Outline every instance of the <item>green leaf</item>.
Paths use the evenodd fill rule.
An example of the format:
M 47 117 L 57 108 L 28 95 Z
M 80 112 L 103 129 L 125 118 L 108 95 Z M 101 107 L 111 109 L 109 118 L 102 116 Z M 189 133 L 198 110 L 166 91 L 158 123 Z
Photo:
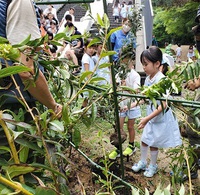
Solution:
M 11 48 L 7 56 L 7 58 L 15 61 L 20 55 L 20 54 L 19 50 L 15 48 Z
M 195 124 L 197 128 L 198 130 L 200 126 L 200 121 L 198 116 L 197 118 L 195 115 L 194 121 L 195 119 Z
M 125 86 L 120 86 L 121 89 L 125 91 L 128 91 L 132 93 L 136 93 L 136 91 L 132 88 Z
M 31 39 L 31 35 L 29 35 L 26 39 L 19 43 L 19 45 L 27 45 L 27 44 L 30 40 Z
M 26 162 L 28 158 L 29 152 L 29 148 L 24 146 L 20 145 L 20 149 L 19 156 L 20 162 L 25 163 L 26 163 Z
M 113 55 L 117 53 L 114 51 L 103 51 L 100 56 L 100 58 Z
M 55 174 L 56 175 L 58 175 L 62 177 L 66 180 L 68 181 L 68 178 L 63 174 L 56 170 L 56 167 L 55 169 L 53 168 L 49 168 L 51 167 L 41 164 L 37 163 L 34 163 L 30 164 L 30 166 L 38 168 L 41 168 L 49 171 Z
M 14 131 L 11 129 L 9 129 L 13 132 L 12 133 L 15 141 L 22 133 L 23 135 L 23 131 L 17 132 L 19 131 Z
M 66 37 L 66 34 L 62 32 L 63 33 L 58 33 L 55 35 L 53 40 L 57 41 L 61 39 Z
M 141 192 L 137 189 L 131 186 L 131 194 L 134 195 L 139 195 L 139 192 Z
M 91 126 L 92 122 L 91 123 L 91 118 L 87 116 L 81 118 L 82 121 L 86 126 L 88 128 Z
M 190 80 L 187 78 L 189 78 L 188 75 L 187 71 L 188 70 L 184 69 L 183 74 L 186 81 Z
M 72 142 L 76 145 L 74 146 L 78 147 L 81 141 L 81 134 L 79 129 L 75 128 L 74 127 L 74 131 L 72 137 Z
M 113 33 L 118 30 L 122 29 L 122 27 L 119 27 L 115 28 L 109 31 L 109 32 L 106 37 L 107 41 L 108 40 L 112 33 Z
M 194 111 L 193 115 L 195 116 L 199 114 L 200 112 L 200 108 L 198 108 Z
M 105 78 L 99 77 L 95 77 L 91 79 L 89 83 L 91 84 L 92 83 L 100 81 L 105 80 Z
M 60 72 L 64 80 L 69 79 L 70 78 L 70 74 L 67 70 L 63 69 L 60 69 Z
M 88 77 L 88 76 L 93 74 L 93 72 L 91 71 L 86 71 L 82 73 L 80 77 L 79 84 L 79 85 L 84 81 L 82 80 L 86 80 L 84 79 Z
M 179 191 L 179 195 L 184 195 L 185 193 L 185 188 L 183 184 L 182 183 L 181 188 Z
M 45 187 L 40 187 L 42 186 L 36 188 L 36 190 L 35 195 L 57 195 L 56 191 L 55 191 L 52 189 Z
M 49 111 L 47 110 L 41 114 L 40 117 L 42 120 L 39 121 L 41 121 L 41 125 L 43 129 L 46 129 L 47 127 L 47 120 L 49 113 Z
M 83 35 L 72 35 L 71 38 L 71 40 L 75 40 L 83 37 Z
M 191 66 L 189 66 L 188 69 L 188 73 L 190 78 L 188 79 L 194 79 L 194 75 L 193 70 Z
M 102 27 L 104 27 L 104 24 L 102 19 L 99 14 L 98 12 L 97 15 L 97 24 L 101 26 Z
M 61 46 L 62 48 L 63 44 L 53 40 L 52 40 L 50 42 L 52 45 Z
M 10 195 L 14 192 L 12 191 L 10 190 L 12 189 L 6 188 L 8 187 L 2 184 L 0 184 L 0 194 L 3 195 Z
M 11 67 L 7 67 L 0 70 L 0 78 L 6 77 L 11 75 L 18 74 L 18 73 L 31 71 L 31 69 L 25 66 L 9 66 Z
M 171 195 L 170 189 L 170 185 L 169 185 L 162 191 L 164 191 L 164 195 Z
M 103 18 L 104 22 L 104 26 L 106 30 L 108 30 L 110 26 L 110 22 L 108 17 L 106 13 L 104 13 Z
M 99 65 L 98 69 L 99 67 L 99 69 L 108 67 L 112 66 L 112 63 L 104 63 L 100 65 Z
M 172 85 L 172 89 L 173 89 L 175 93 L 178 93 L 179 91 L 177 87 L 173 81 Z
M 31 167 L 31 166 L 19 164 L 20 165 L 12 165 L 5 167 L 3 167 L 3 169 L 6 168 L 6 173 L 10 176 L 8 177 L 13 178 L 20 175 L 26 174 L 32 172 L 36 170 L 36 168 Z
M 197 63 L 196 66 L 194 68 L 195 75 L 198 79 L 199 75 L 199 71 L 200 72 L 199 68 L 200 70 L 200 67 Z
M 27 186 L 26 184 L 22 184 L 21 182 L 22 187 L 28 191 L 33 194 L 35 194 L 35 189 L 31 188 L 33 187 Z
M 64 104 L 63 106 L 62 113 L 62 118 L 66 125 L 68 125 L 70 123 L 69 110 L 69 105 L 68 104 Z
M 51 125 L 49 128 L 52 130 L 56 131 L 57 132 L 63 132 L 64 131 L 64 127 L 62 122 L 58 120 L 56 120 L 49 122 Z
M 3 150 L 9 152 L 11 155 L 11 151 L 9 147 L 4 146 L 0 146 L 0 150 Z
M 157 186 L 155 193 L 154 191 L 154 195 L 161 195 L 162 192 L 160 188 L 160 184 L 159 183 L 158 188 Z
M 153 104 L 156 109 L 157 107 L 157 102 L 155 98 L 151 98 Z
M 0 36 L 0 44 L 9 44 L 9 41 L 5 38 Z
M 24 139 L 18 138 L 17 140 L 16 138 L 16 143 L 20 144 L 21 145 L 25 146 L 29 148 L 42 154 L 44 154 L 44 150 L 41 148 L 37 146 L 38 145 L 33 142 L 28 141 Z
M 101 39 L 98 37 L 96 37 L 92 39 L 88 45 L 88 47 L 89 47 L 96 44 L 101 43 Z

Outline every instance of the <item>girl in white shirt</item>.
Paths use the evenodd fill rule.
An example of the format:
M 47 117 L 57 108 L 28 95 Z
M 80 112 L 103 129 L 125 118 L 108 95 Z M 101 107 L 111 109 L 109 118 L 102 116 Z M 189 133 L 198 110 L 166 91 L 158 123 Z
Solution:
M 144 174 L 145 177 L 153 177 L 153 175 L 157 173 L 158 169 L 158 165 L 156 164 L 158 155 L 158 148 L 164 148 L 175 147 L 182 144 L 178 122 L 172 111 L 170 107 L 169 108 L 164 100 L 162 106 L 160 102 L 161 101 L 157 101 L 157 105 L 156 109 L 150 100 L 147 106 L 147 115 L 141 119 L 138 125 L 138 129 L 143 129 L 141 140 L 141 155 L 139 163 L 134 164 L 132 168 L 134 172 L 138 172 L 141 170 L 145 171 Z M 148 75 L 145 81 L 144 86 L 150 86 L 154 84 L 159 82 L 159 81 L 166 76 L 158 70 L 162 62 L 162 53 L 160 49 L 155 46 L 150 47 L 150 48 L 143 51 L 140 57 L 140 60 L 143 66 L 144 71 Z M 148 149 L 150 149 L 150 163 L 147 169 L 147 163 Z
M 93 39 L 89 39 L 85 41 L 84 46 L 84 54 L 81 61 L 82 65 L 82 67 L 81 72 L 90 71 L 95 71 L 95 64 L 92 58 L 93 54 L 94 56 L 95 50 L 96 49 L 94 45 L 88 46 L 92 40 Z M 84 95 L 85 99 L 83 102 L 82 107 L 83 108 L 87 106 L 88 100 L 88 93 L 86 92 L 82 95 Z M 91 75 L 90 75 L 86 78 L 90 79 Z

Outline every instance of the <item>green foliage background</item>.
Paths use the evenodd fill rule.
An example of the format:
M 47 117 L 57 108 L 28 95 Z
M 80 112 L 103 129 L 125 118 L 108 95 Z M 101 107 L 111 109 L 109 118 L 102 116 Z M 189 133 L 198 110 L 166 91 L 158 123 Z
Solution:
M 160 1 L 154 0 L 153 2 L 152 0 L 154 11 L 154 19 L 153 34 L 155 35 L 160 47 L 163 47 L 165 42 L 168 42 L 174 44 L 181 43 L 182 45 L 189 44 L 194 44 L 194 37 L 192 31 L 191 32 L 192 27 L 196 25 L 198 23 L 195 23 L 195 19 L 199 5 L 199 2 L 189 1 L 179 1 L 179 5 L 177 7 L 178 1 Z

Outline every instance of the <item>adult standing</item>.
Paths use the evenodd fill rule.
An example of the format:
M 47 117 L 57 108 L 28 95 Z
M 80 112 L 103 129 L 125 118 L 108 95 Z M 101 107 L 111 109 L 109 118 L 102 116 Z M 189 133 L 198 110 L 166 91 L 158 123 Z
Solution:
M 158 48 L 158 43 L 154 34 L 152 37 L 152 46 L 157 46 Z
M 190 127 L 187 127 L 186 130 L 188 138 L 190 144 L 194 149 L 194 151 L 195 153 L 193 166 L 190 171 L 191 177 L 191 179 L 194 179 L 198 177 L 198 168 L 200 168 L 200 136 L 198 133 L 193 131 Z M 192 30 L 194 33 L 197 49 L 200 55 L 200 6 L 199 6 L 195 20 L 195 21 L 199 24 L 192 28 Z M 186 84 L 185 88 L 186 88 L 193 91 L 196 90 L 200 90 L 200 74 L 199 77 L 189 81 Z M 188 118 L 188 123 L 193 123 L 194 119 L 190 116 Z M 200 97 L 199 95 L 200 93 L 197 93 L 197 97 L 195 97 L 196 102 L 197 101 L 200 101 Z M 183 177 L 184 180 L 187 180 L 189 176 L 185 175 Z M 200 129 L 200 128 L 197 128 L 199 129 L 196 129 L 199 133 Z M 200 117 L 199 115 L 195 117 Z
M 118 30 L 111 34 L 110 40 L 112 45 L 113 50 L 117 53 L 113 55 L 113 60 L 115 64 L 118 61 L 121 50 L 126 44 L 128 42 L 127 38 L 128 38 L 129 31 L 131 30 L 131 27 L 128 19 L 123 20 L 122 29 Z
M 200 53 L 200 5 L 197 12 L 197 15 L 195 19 L 195 22 L 198 23 L 197 25 L 192 28 L 192 30 L 194 34 L 196 45 L 196 47 L 199 53 Z
M 0 13 L 1 17 L 0 18 L 1 22 L 0 23 L 1 28 L 0 29 L 0 35 L 8 39 L 11 45 L 18 44 L 30 35 L 32 40 L 39 38 L 41 37 L 36 17 L 36 13 L 33 5 L 32 0 L 13 0 L 8 4 L 9 1 L 0 1 Z M 57 104 L 49 90 L 46 79 L 41 71 L 39 70 L 38 76 L 35 82 L 35 86 L 31 85 L 26 91 L 21 81 L 25 82 L 28 80 L 32 79 L 33 75 L 35 74 L 34 69 L 34 64 L 33 59 L 26 56 L 22 52 L 18 60 L 23 64 L 32 70 L 29 72 L 20 73 L 14 76 L 20 87 L 22 94 L 27 94 L 23 96 L 27 102 L 33 102 L 37 100 L 48 108 L 53 110 L 57 113 L 62 110 L 62 105 Z M 15 108 L 16 104 L 20 104 L 17 98 L 14 97 L 13 97 L 3 105 L 5 109 L 11 107 Z M 1 95 L 9 94 L 17 96 L 16 87 L 12 85 L 9 89 L 4 89 L 6 90 L 1 91 Z M 9 65 L 12 65 L 11 61 Z M 18 94 L 19 99 L 20 97 Z

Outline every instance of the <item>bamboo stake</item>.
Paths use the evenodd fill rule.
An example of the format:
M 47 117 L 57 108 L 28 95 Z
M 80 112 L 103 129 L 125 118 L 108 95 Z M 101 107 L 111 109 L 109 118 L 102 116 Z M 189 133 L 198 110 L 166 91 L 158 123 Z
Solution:
M 6 184 L 5 185 L 10 187 L 11 188 L 20 192 L 25 195 L 34 195 L 28 191 L 21 186 L 22 185 L 16 184 L 16 181 L 15 183 L 5 178 L 0 175 L 0 183 Z
M 20 161 L 17 154 L 18 153 L 15 145 L 14 142 L 13 136 L 11 136 L 10 132 L 6 124 L 2 119 L 3 115 L 3 113 L 4 112 L 0 111 L 0 124 L 4 130 L 6 136 L 8 141 L 8 143 L 10 147 L 14 161 L 16 164 L 20 164 Z M 19 176 L 19 179 L 21 183 L 24 183 L 24 179 L 23 176 Z

